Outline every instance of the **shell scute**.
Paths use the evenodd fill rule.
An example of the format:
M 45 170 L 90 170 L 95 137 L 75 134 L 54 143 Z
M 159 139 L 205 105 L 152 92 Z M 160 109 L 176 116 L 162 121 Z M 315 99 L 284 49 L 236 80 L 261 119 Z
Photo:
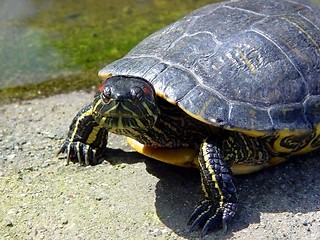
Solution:
M 233 127 L 238 128 L 239 124 L 240 123 L 243 128 L 248 130 L 263 131 L 272 131 L 273 129 L 273 123 L 267 110 L 268 109 L 258 108 L 253 106 L 249 104 L 238 103 L 234 103 L 236 104 L 233 104 L 229 115 L 229 123 L 231 127 Z
M 319 95 L 317 96 L 309 96 L 305 102 L 304 105 L 304 110 L 306 118 L 312 125 L 316 125 L 320 123 L 320 97 Z
M 270 115 L 273 121 L 274 127 L 276 129 L 287 129 L 291 130 L 306 129 L 311 129 L 312 127 L 305 117 L 303 110 L 303 106 L 301 102 L 296 104 L 291 104 L 284 106 L 278 107 L 280 106 L 275 106 L 270 109 Z
M 180 100 L 177 104 L 192 116 L 202 121 L 222 126 L 228 125 L 228 122 L 224 119 L 228 119 L 229 103 L 224 99 L 217 95 L 209 89 L 200 86 L 196 86 L 193 90 L 184 96 L 184 98 Z M 210 96 L 209 98 L 206 96 Z

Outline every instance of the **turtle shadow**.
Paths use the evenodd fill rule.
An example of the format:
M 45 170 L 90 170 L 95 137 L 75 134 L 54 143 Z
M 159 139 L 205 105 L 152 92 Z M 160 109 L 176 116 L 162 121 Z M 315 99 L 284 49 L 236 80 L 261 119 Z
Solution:
M 228 230 L 225 232 L 219 229 L 209 232 L 209 236 L 218 239 L 224 239 L 232 237 L 234 232 L 247 228 L 249 224 L 260 223 L 260 217 L 262 213 L 306 213 L 312 211 L 317 211 L 320 207 L 320 174 L 318 170 L 320 169 L 320 161 L 311 154 L 296 158 L 294 158 L 282 164 L 248 175 L 235 176 L 234 180 L 238 190 L 239 200 L 239 205 L 238 210 L 234 218 L 228 225 Z M 165 225 L 179 235 L 189 239 L 199 239 L 200 231 L 189 232 L 189 228 L 186 224 L 190 215 L 197 203 L 204 196 L 201 187 L 199 170 L 195 169 L 189 169 L 170 165 L 153 160 L 147 159 L 145 162 L 149 173 L 157 177 L 159 181 L 156 186 L 156 198 L 155 205 L 158 217 Z
M 240 231 L 246 228 L 251 224 L 260 223 L 260 216 L 264 213 L 306 213 L 312 211 L 317 211 L 320 207 L 320 171 L 319 173 L 320 165 L 319 157 L 315 158 L 318 154 L 310 154 L 302 156 L 298 158 L 293 158 L 286 162 L 276 166 L 268 168 L 252 174 L 237 176 L 234 177 L 234 181 L 237 187 L 239 198 L 239 205 L 238 210 L 234 218 L 228 225 L 228 230 L 225 232 L 219 229 L 209 232 L 209 236 L 218 239 L 224 239 L 232 237 L 234 232 Z M 200 229 L 197 231 L 189 232 L 189 228 L 186 223 L 195 206 L 204 196 L 202 191 L 199 170 L 174 166 L 154 160 L 135 152 L 128 152 L 118 149 L 111 149 L 108 152 L 108 162 L 114 165 L 126 163 L 127 164 L 133 164 L 141 162 L 145 162 L 147 172 L 160 179 L 156 185 L 156 195 L 155 204 L 157 216 L 166 226 L 177 234 L 187 239 L 199 239 L 200 233 Z
M 106 161 L 111 164 L 113 165 L 126 164 L 134 164 L 145 161 L 146 157 L 142 155 L 137 152 L 133 151 L 131 152 L 127 152 L 121 149 L 119 149 L 107 148 L 107 150 L 103 157 L 99 160 L 98 164 L 100 164 L 104 161 Z

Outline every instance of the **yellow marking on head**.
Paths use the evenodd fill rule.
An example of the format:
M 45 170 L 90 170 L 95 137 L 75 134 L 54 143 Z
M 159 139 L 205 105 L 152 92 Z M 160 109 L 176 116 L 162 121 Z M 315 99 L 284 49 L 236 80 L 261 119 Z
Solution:
M 315 45 L 319 52 L 320 52 L 320 47 L 314 39 L 301 27 L 297 24 L 284 17 L 281 17 L 281 19 L 285 20 L 285 21 L 294 26 L 307 36 L 308 39 L 311 40 L 314 45 Z
M 110 108 L 107 112 L 109 112 L 113 110 L 117 109 L 120 103 L 118 103 L 116 104 Z
M 135 120 L 138 126 L 138 127 L 143 128 L 145 128 L 145 125 L 139 120 L 141 119 L 136 118 Z
M 140 116 L 134 111 L 132 110 L 134 109 L 129 108 L 123 104 L 121 103 L 120 102 L 121 107 L 125 110 L 131 113 L 131 117 L 133 118 L 137 118 Z M 118 108 L 119 105 L 120 104 L 116 105 Z
M 142 104 L 143 106 L 147 111 L 149 115 L 154 115 L 154 114 L 150 109 L 148 105 L 147 106 L 146 102 L 143 102 Z
M 256 69 L 255 67 L 245 55 L 245 54 L 238 49 L 236 50 L 237 52 L 244 61 L 245 63 L 254 74 L 258 73 L 257 67 Z
M 122 120 L 122 117 L 120 117 L 118 118 L 118 122 L 117 126 L 119 129 L 123 129 L 124 128 Z
M 96 112 L 97 111 L 97 107 L 101 104 L 101 99 L 98 99 L 98 100 L 94 106 L 93 105 L 92 112 Z

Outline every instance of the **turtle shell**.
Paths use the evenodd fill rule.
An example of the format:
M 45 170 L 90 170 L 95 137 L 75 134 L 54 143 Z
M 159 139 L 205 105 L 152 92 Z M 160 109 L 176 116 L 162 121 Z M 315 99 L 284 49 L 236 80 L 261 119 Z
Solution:
M 158 95 L 170 102 L 179 106 L 190 115 L 206 123 L 248 133 L 270 132 L 287 129 L 293 131 L 319 128 L 320 116 L 320 7 L 305 1 L 296 2 L 292 1 L 264 0 L 247 0 L 243 1 L 231 1 L 208 5 L 194 11 L 180 20 L 149 36 L 135 47 L 125 56 L 101 69 L 99 74 L 102 78 L 108 75 L 127 75 L 141 77 L 151 82 L 154 86 Z

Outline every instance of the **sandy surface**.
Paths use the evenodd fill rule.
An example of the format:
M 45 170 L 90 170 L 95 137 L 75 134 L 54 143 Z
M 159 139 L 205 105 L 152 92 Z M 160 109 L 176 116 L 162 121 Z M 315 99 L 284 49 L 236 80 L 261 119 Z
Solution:
M 198 171 L 171 166 L 149 159 L 134 152 L 128 147 L 124 138 L 112 135 L 106 160 L 98 166 L 82 167 L 77 164 L 65 165 L 65 156 L 55 158 L 55 153 L 65 137 L 70 121 L 78 110 L 91 101 L 93 94 L 79 92 L 63 95 L 59 95 L 47 98 L 0 106 L 0 239 L 157 239 L 199 239 L 200 231 L 189 233 L 186 222 L 193 208 L 202 196 Z M 254 174 L 234 178 L 238 188 L 240 201 L 238 213 L 230 224 L 227 232 L 217 231 L 211 232 L 205 239 L 320 239 L 320 157 L 316 154 L 312 154 Z

